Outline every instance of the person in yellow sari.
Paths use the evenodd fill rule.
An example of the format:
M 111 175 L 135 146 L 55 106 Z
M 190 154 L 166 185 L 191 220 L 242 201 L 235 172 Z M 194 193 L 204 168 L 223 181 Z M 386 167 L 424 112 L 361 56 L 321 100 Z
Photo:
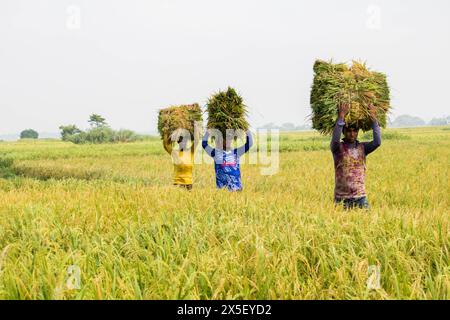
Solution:
M 171 155 L 174 167 L 174 178 L 173 183 L 174 185 L 186 188 L 188 190 L 192 190 L 193 184 L 193 175 L 194 153 L 198 142 L 192 142 L 190 146 L 188 145 L 190 141 L 185 141 L 188 139 L 183 139 L 183 137 L 179 137 L 176 143 L 178 144 L 178 150 L 174 150 L 174 144 L 168 136 L 163 139 L 163 145 L 165 150 Z

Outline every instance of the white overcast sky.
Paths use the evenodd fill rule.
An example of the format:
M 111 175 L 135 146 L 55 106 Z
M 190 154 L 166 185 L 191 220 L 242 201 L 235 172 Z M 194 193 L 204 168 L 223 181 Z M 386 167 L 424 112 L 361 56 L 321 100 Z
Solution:
M 393 116 L 407 113 L 427 119 L 450 114 L 449 92 L 450 88 L 450 0 L 421 1 L 393 0 L 386 1 L 342 0 L 301 1 L 296 0 L 93 0 L 0 0 L 0 134 L 12 133 L 30 127 L 39 131 L 58 132 L 58 125 L 74 123 L 85 129 L 89 114 L 98 113 L 105 116 L 113 128 L 127 128 L 142 132 L 155 131 L 157 110 L 170 105 L 197 102 L 203 105 L 210 94 L 229 85 L 239 90 L 249 106 L 251 123 L 255 127 L 269 122 L 302 124 L 310 112 L 309 101 L 313 62 L 316 58 L 339 61 L 365 60 L 372 69 L 387 73 L 392 92 Z

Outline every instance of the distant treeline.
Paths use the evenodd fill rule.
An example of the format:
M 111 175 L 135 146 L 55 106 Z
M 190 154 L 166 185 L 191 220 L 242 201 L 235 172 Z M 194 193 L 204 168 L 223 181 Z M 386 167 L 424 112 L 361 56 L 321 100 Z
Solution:
M 277 129 L 281 131 L 297 131 L 312 130 L 312 126 L 310 124 L 298 125 L 297 125 L 293 123 L 283 123 L 282 125 L 278 125 L 275 123 L 268 123 L 266 124 L 257 128 L 260 129 Z
M 408 115 L 400 115 L 393 121 L 388 124 L 389 127 L 405 127 L 430 126 L 439 126 L 446 125 L 450 124 L 450 116 L 443 117 L 439 118 L 434 118 L 429 122 L 428 123 L 424 120 L 419 117 L 416 117 Z
M 408 115 L 400 115 L 392 121 L 388 121 L 388 127 L 394 128 L 403 127 L 409 127 L 432 126 L 437 126 L 450 125 L 450 116 L 438 118 L 433 118 L 431 121 L 427 122 L 419 117 L 416 117 Z M 281 131 L 295 131 L 312 130 L 311 124 L 298 125 L 291 123 L 283 123 L 282 125 L 278 125 L 275 123 L 268 123 L 257 128 L 264 129 L 277 129 Z
M 64 125 L 59 127 L 62 140 L 72 142 L 76 144 L 91 143 L 97 144 L 104 143 L 131 142 L 140 140 L 144 140 L 144 136 L 136 134 L 134 131 L 125 129 L 117 130 L 117 131 L 110 128 L 103 117 L 97 114 L 92 114 L 89 119 L 90 129 L 83 131 L 74 125 Z
M 96 114 L 92 114 L 89 119 L 90 128 L 84 131 L 80 129 L 75 125 L 64 125 L 59 127 L 62 140 L 72 142 L 77 144 L 88 143 L 105 143 L 130 142 L 156 138 L 149 135 L 140 135 L 131 130 L 124 129 L 116 130 L 111 129 L 102 116 Z M 436 126 L 441 126 L 450 125 L 450 116 L 445 116 L 438 118 L 434 118 L 428 122 L 419 117 L 408 115 L 401 115 L 393 120 L 388 122 L 388 127 L 394 128 L 405 127 Z M 281 125 L 271 122 L 257 128 L 260 129 L 277 129 L 281 131 L 299 131 L 312 130 L 311 124 L 298 125 L 288 122 Z M 20 139 L 36 139 L 40 136 L 34 129 L 26 129 L 20 133 Z M 17 139 L 15 135 L 1 136 L 0 141 L 4 141 L 1 139 L 12 140 Z

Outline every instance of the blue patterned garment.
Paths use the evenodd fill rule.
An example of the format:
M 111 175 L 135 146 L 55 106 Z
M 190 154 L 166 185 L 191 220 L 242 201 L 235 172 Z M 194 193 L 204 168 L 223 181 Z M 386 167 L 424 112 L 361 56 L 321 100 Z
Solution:
M 205 150 L 210 156 L 214 158 L 216 178 L 216 185 L 218 189 L 226 188 L 230 191 L 242 191 L 242 185 L 240 169 L 240 157 L 244 154 L 249 151 L 253 143 L 251 133 L 247 132 L 247 137 L 246 144 L 242 147 L 227 151 L 224 151 L 220 149 L 214 149 L 208 145 L 208 141 L 209 133 L 205 134 L 202 145 Z
M 242 186 L 240 168 L 239 158 L 234 151 L 220 151 L 216 152 L 214 159 L 215 164 L 216 182 L 217 188 L 221 189 L 227 187 L 231 191 L 238 191 L 242 190 Z

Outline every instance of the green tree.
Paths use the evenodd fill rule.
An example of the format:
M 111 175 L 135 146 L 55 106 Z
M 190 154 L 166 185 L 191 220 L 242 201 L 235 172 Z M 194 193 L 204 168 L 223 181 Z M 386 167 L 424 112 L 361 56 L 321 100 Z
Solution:
M 71 136 L 73 136 L 81 133 L 82 132 L 77 126 L 73 125 L 67 125 L 65 126 L 60 126 L 59 128 L 61 131 L 61 136 L 63 141 L 69 141 Z
M 106 127 L 107 125 L 105 118 L 104 119 L 101 115 L 95 114 L 91 114 L 88 122 L 90 123 L 91 127 L 95 127 L 98 128 L 102 127 Z
M 27 130 L 22 131 L 20 135 L 20 139 L 38 139 L 39 135 L 35 130 L 31 129 L 27 129 Z
M 134 132 L 130 130 L 125 129 L 121 129 L 117 131 L 114 131 L 113 141 L 116 142 L 131 142 L 140 139 L 140 137 Z
M 105 143 L 109 143 L 113 142 L 114 136 L 114 132 L 115 131 L 110 128 L 105 126 L 100 126 L 102 127 L 96 127 L 91 129 L 87 131 L 85 137 L 84 136 L 85 142 L 97 144 Z
M 130 130 L 123 129 L 116 131 L 110 128 L 103 117 L 97 114 L 92 114 L 89 119 L 90 126 L 92 127 L 84 132 L 74 125 L 63 125 L 59 127 L 62 140 L 78 144 L 92 143 L 93 144 L 125 142 L 133 142 L 142 139 L 142 137 Z

